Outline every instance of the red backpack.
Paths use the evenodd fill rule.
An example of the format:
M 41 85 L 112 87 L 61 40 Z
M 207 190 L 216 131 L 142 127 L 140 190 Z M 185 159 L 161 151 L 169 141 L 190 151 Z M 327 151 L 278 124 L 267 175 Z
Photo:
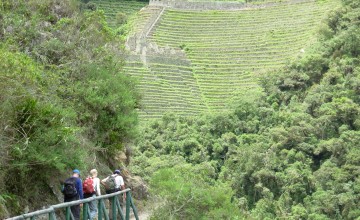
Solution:
M 86 194 L 93 194 L 95 192 L 93 184 L 93 179 L 90 177 L 88 177 L 84 180 L 83 185 L 83 193 Z

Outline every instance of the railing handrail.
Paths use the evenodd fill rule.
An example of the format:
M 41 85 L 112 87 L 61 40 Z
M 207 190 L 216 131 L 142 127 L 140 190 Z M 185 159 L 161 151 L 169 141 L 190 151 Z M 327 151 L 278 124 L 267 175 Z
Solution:
M 84 199 L 80 199 L 75 201 L 60 203 L 61 204 L 52 205 L 48 208 L 28 213 L 13 217 L 6 219 L 9 220 L 22 220 L 27 218 L 31 218 L 37 216 L 51 213 L 55 211 L 55 209 L 59 209 L 82 204 L 92 202 L 90 201 L 105 199 L 111 198 L 131 191 L 131 190 L 132 189 L 128 188 L 127 189 L 109 194 L 102 195 L 100 196 L 92 197 Z
M 132 190 L 130 190 L 129 188 L 122 191 L 119 191 L 114 193 L 102 195 L 100 196 L 92 197 L 85 199 L 78 200 L 69 202 L 66 202 L 50 206 L 51 207 L 53 207 L 55 209 L 63 208 L 75 205 L 77 205 L 90 202 L 94 200 L 97 200 L 110 198 L 115 196 L 118 195 L 125 193 Z

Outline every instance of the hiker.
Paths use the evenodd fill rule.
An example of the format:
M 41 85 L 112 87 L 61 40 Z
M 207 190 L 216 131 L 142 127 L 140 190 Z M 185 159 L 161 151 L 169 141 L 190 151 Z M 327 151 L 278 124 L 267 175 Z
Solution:
M 70 178 L 66 179 L 64 183 L 64 187 L 62 191 L 64 195 L 64 202 L 68 202 L 83 199 L 83 193 L 82 182 L 80 178 L 80 171 L 77 169 L 73 169 L 73 174 Z M 73 205 L 75 206 L 71 206 L 71 211 L 75 219 L 75 220 L 79 220 L 80 218 L 80 205 Z
M 114 173 L 101 181 L 101 184 L 105 186 L 106 192 L 108 194 L 109 194 L 120 191 L 125 189 L 125 186 L 123 178 L 120 174 L 121 174 L 120 170 L 115 170 Z M 112 213 L 111 207 L 112 207 L 111 203 L 111 199 L 109 197 L 110 205 L 109 213 Z M 124 192 L 123 197 L 124 202 L 126 198 L 126 194 Z M 122 204 L 122 202 L 120 199 L 120 204 Z
M 119 174 L 121 174 L 120 170 L 115 170 L 114 173 L 101 181 L 101 184 L 104 185 L 106 189 L 106 193 L 109 194 L 119 191 L 124 190 L 125 188 L 123 177 Z
M 101 195 L 100 186 L 100 179 L 97 177 L 98 173 L 96 169 L 92 169 L 90 172 L 90 176 L 89 176 L 84 180 L 83 185 L 84 198 L 87 198 L 99 196 Z M 96 219 L 97 209 L 97 200 L 94 200 L 89 203 L 90 214 L 89 219 Z

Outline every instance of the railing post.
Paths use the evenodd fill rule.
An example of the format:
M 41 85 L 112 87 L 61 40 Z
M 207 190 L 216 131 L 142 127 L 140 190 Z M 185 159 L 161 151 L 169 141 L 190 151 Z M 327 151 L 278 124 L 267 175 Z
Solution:
M 102 205 L 103 212 L 105 216 L 105 220 L 109 220 L 109 214 L 106 210 L 105 204 L 103 200 L 101 207 Z
M 134 214 L 136 220 L 140 220 L 139 219 L 136 207 L 133 201 L 131 194 L 131 193 L 129 190 L 130 202 L 131 206 L 133 210 Z
M 120 215 L 120 219 L 123 220 L 125 220 L 125 217 L 121 206 L 120 203 L 119 199 L 115 202 L 118 204 L 116 204 Z M 123 196 L 123 195 L 124 194 L 120 195 Z
M 116 209 L 116 200 L 117 196 L 113 196 L 112 198 L 111 196 L 111 212 L 112 220 L 116 220 L 117 218 L 116 219 L 117 214 Z
M 56 217 L 54 211 L 53 211 L 49 213 L 49 220 L 56 220 Z
M 129 220 L 130 218 L 130 196 L 131 196 L 129 192 L 131 191 L 127 191 L 126 194 L 126 220 Z
M 89 218 L 88 213 L 89 203 L 83 203 L 83 218 L 84 220 L 88 220 Z
M 71 218 L 71 211 L 70 207 L 66 207 L 66 217 L 65 215 L 66 220 L 70 220 Z
M 98 220 L 102 220 L 103 215 L 102 204 L 103 199 L 99 199 L 98 204 Z

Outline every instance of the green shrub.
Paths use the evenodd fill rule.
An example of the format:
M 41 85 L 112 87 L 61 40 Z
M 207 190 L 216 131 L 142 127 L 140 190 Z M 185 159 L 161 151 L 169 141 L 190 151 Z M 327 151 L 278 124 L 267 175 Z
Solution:
M 92 11 L 93 11 L 97 10 L 97 5 L 96 4 L 92 2 L 88 2 L 86 5 L 86 9 L 88 9 Z
M 162 169 L 153 174 L 151 181 L 151 189 L 153 194 L 159 196 L 164 201 L 162 206 L 155 210 L 153 217 L 155 219 L 232 219 L 240 219 L 241 215 L 235 204 L 231 202 L 232 190 L 224 184 L 217 182 L 213 179 L 214 171 L 211 167 L 206 164 L 196 166 L 186 165 L 176 166 L 172 168 Z
M 118 12 L 116 15 L 116 24 L 120 26 L 121 25 L 125 24 L 127 21 L 127 16 L 126 14 L 122 12 Z

